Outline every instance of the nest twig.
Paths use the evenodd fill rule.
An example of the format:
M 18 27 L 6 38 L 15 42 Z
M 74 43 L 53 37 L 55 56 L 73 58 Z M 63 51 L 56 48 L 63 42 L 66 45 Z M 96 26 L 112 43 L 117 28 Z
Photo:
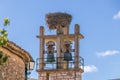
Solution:
M 70 14 L 57 12 L 58 13 L 52 13 L 46 14 L 46 22 L 50 30 L 51 29 L 58 29 L 60 27 L 68 27 L 72 19 L 72 16 Z

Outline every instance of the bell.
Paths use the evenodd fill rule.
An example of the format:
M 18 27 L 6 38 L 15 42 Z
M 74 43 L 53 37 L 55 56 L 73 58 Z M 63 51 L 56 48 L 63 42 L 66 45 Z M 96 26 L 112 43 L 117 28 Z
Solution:
M 54 54 L 52 53 L 48 53 L 47 58 L 47 62 L 54 62 L 55 60 Z
M 72 54 L 70 52 L 66 52 L 64 55 L 64 61 L 72 61 Z

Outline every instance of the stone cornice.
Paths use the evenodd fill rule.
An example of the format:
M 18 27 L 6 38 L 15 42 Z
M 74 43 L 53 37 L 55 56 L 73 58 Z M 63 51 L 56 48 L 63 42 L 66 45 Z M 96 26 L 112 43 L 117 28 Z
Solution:
M 32 61 L 34 61 L 31 55 L 26 51 L 16 44 L 14 42 L 10 41 L 9 41 L 7 45 L 7 46 L 2 47 L 8 50 L 14 54 L 21 58 L 25 61 L 27 62 Z

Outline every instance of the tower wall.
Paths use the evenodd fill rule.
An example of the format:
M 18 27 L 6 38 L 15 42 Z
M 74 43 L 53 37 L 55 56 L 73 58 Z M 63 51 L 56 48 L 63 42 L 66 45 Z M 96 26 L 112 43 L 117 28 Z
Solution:
M 51 71 L 53 72 L 41 72 L 40 71 L 38 80 L 81 80 L 81 72 L 79 71 L 53 71 L 55 72 Z

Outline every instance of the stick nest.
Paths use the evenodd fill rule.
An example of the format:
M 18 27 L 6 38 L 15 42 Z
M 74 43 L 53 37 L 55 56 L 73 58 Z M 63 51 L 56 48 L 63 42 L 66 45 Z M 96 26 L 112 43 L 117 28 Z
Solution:
M 50 30 L 51 29 L 58 29 L 60 27 L 65 28 L 63 27 L 68 27 L 72 19 L 72 16 L 70 14 L 57 12 L 58 13 L 52 13 L 46 14 L 46 22 Z

